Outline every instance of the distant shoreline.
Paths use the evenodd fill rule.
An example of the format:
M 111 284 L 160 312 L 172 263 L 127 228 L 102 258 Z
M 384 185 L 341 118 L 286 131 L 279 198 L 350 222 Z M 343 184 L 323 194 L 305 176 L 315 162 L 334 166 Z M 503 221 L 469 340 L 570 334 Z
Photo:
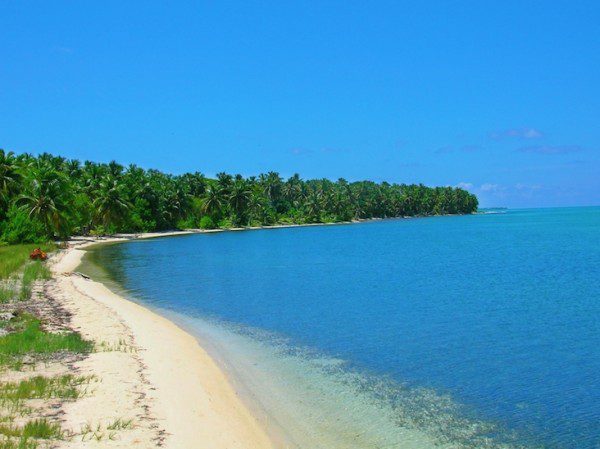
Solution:
M 429 218 L 440 217 L 461 216 L 478 215 L 480 213 L 476 212 L 471 214 L 446 214 L 419 216 L 408 216 L 394 217 L 361 219 L 349 221 L 320 223 L 284 224 L 261 226 L 235 227 L 225 228 L 205 229 L 193 228 L 178 230 L 172 230 L 134 233 L 119 233 L 96 236 L 74 236 L 69 239 L 70 242 L 85 243 L 113 243 L 131 240 L 180 236 L 198 234 L 205 234 L 227 232 L 234 232 L 264 230 L 306 227 L 349 225 L 382 221 Z

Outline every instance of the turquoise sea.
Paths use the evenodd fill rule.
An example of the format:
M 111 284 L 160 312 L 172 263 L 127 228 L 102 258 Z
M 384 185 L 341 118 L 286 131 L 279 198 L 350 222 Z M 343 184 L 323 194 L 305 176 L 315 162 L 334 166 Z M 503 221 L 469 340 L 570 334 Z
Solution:
M 478 215 L 372 221 L 360 224 L 205 234 L 104 245 L 90 251 L 83 268 L 132 298 L 172 318 L 199 338 L 222 365 L 262 421 L 291 447 L 307 449 L 328 448 L 545 448 L 600 449 L 600 207 L 492 211 Z

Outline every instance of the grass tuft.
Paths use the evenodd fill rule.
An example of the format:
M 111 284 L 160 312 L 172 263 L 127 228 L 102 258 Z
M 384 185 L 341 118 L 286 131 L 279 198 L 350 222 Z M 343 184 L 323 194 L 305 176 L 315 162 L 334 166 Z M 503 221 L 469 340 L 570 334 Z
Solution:
M 105 439 L 114 440 L 116 439 L 119 431 L 133 428 L 133 420 L 131 419 L 117 418 L 105 427 L 99 423 L 94 426 L 92 424 L 88 423 L 83 426 L 81 430 L 81 442 L 95 441 L 99 442 Z
M 0 304 L 4 304 L 15 300 L 17 295 L 16 291 L 17 289 L 16 284 L 14 279 L 9 279 L 11 280 L 0 281 Z
M 0 441 L 0 449 L 37 449 L 39 444 L 35 441 L 30 441 L 22 440 L 16 441 L 8 439 Z
M 124 339 L 119 339 L 118 342 L 114 342 L 110 343 L 105 341 L 100 342 L 95 344 L 95 352 L 116 352 L 133 353 L 137 352 L 137 348 L 131 345 Z
M 43 262 L 39 261 L 33 261 L 25 266 L 21 282 L 21 288 L 19 298 L 22 300 L 26 300 L 30 298 L 33 283 L 38 280 L 42 279 L 47 280 L 51 278 L 51 272 Z
M 5 401 L 21 401 L 31 399 L 51 399 L 55 398 L 66 399 L 77 399 L 82 393 L 79 387 L 84 384 L 89 383 L 93 378 L 89 376 L 74 376 L 69 374 L 60 376 L 50 377 L 38 376 L 18 382 L 8 382 L 0 385 L 0 402 Z
M 64 438 L 64 433 L 59 424 L 50 422 L 46 419 L 42 418 L 28 421 L 25 425 L 20 427 L 13 425 L 0 424 L 0 434 L 3 438 L 0 442 L 0 449 L 33 449 L 38 447 L 37 440 L 55 440 Z
M 61 333 L 51 333 L 41 330 L 41 321 L 28 314 L 23 314 L 11 321 L 17 330 L 4 336 L 0 337 L 0 367 L 4 367 L 9 366 L 15 368 L 20 368 L 22 359 L 25 355 L 42 356 L 61 351 L 66 351 L 78 353 L 90 352 L 93 348 L 93 344 L 81 338 L 80 334 L 75 332 Z
M 107 426 L 107 430 L 114 431 L 132 428 L 133 424 L 133 420 L 131 419 L 125 419 L 119 418 L 117 419 Z
M 27 422 L 25 426 L 22 429 L 22 433 L 21 437 L 25 439 L 33 438 L 38 439 L 63 439 L 64 434 L 59 424 L 49 422 L 48 420 L 41 418 L 43 419 L 37 419 Z

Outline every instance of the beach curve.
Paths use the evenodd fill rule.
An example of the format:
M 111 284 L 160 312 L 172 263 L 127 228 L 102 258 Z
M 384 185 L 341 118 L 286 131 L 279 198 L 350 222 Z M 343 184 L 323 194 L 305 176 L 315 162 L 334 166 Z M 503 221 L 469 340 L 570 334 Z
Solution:
M 102 379 L 94 393 L 67 407 L 63 419 L 67 428 L 77 431 L 90 422 L 108 422 L 108 417 L 137 415 L 137 424 L 123 441 L 114 443 L 110 447 L 146 447 L 150 444 L 170 448 L 191 448 L 199 446 L 212 449 L 267 449 L 275 447 L 273 442 L 233 388 L 226 375 L 194 338 L 169 320 L 116 294 L 100 283 L 79 275 L 75 271 L 85 253 L 84 248 L 98 242 L 95 238 L 70 245 L 53 259 L 52 270 L 55 274 L 54 295 L 70 314 L 73 327 L 104 350 L 94 353 L 76 369 L 93 373 Z M 126 238 L 100 240 L 105 243 L 129 240 Z M 79 447 L 82 445 L 67 441 L 63 447 Z M 140 236 L 136 238 L 165 236 L 169 234 Z

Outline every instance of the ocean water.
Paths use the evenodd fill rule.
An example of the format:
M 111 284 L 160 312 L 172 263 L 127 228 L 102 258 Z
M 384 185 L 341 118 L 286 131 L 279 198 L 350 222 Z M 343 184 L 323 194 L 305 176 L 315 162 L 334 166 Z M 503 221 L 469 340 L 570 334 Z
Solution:
M 479 215 L 373 221 L 361 224 L 206 234 L 105 245 L 88 252 L 84 269 L 113 283 L 132 298 L 165 314 L 199 337 L 226 370 L 259 417 L 286 446 L 306 449 L 333 448 L 551 448 L 600 449 L 600 207 L 494 211 Z

